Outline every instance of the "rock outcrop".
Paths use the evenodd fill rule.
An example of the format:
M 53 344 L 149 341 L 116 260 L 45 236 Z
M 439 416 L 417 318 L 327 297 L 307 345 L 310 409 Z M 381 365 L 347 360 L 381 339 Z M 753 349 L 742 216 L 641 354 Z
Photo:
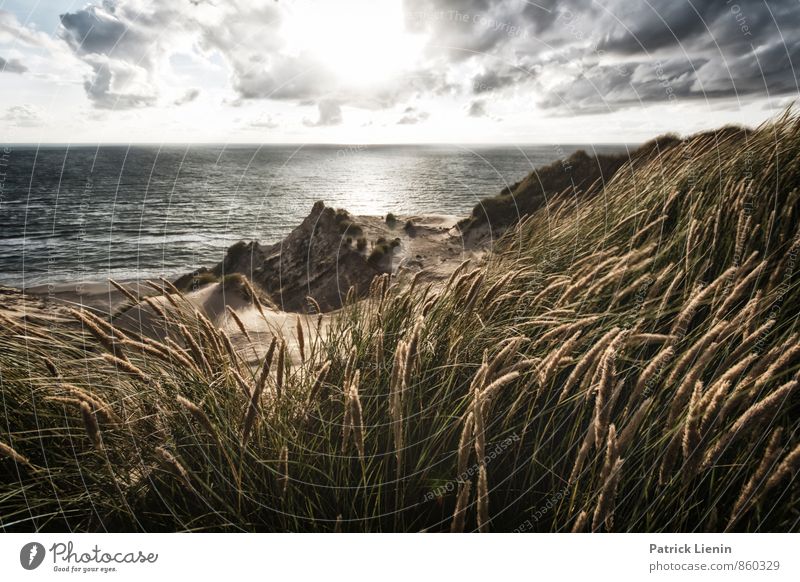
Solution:
M 362 229 L 347 212 L 327 207 L 320 201 L 314 205 L 309 215 L 281 242 L 267 246 L 254 241 L 237 243 L 229 248 L 223 261 L 211 269 L 202 269 L 176 280 L 176 285 L 183 288 L 190 286 L 193 280 L 221 278 L 238 273 L 246 276 L 283 311 L 306 312 L 311 306 L 307 297 L 314 298 L 323 312 L 341 308 L 350 288 L 358 296 L 366 295 L 374 276 L 391 271 L 391 255 L 377 260 L 358 248 L 353 241 L 362 235 Z

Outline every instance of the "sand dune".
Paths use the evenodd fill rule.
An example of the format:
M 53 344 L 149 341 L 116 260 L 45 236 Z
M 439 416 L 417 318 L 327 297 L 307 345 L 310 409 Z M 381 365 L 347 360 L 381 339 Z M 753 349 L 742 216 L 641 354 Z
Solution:
M 249 362 L 256 363 L 276 333 L 285 338 L 290 358 L 296 362 L 300 357 L 297 335 L 298 322 L 302 326 L 305 342 L 313 342 L 317 334 L 325 334 L 331 317 L 349 292 L 342 284 L 351 280 L 360 281 L 360 294 L 364 294 L 372 277 L 385 273 L 390 274 L 394 283 L 404 285 L 418 275 L 418 282 L 434 284 L 445 280 L 455 268 L 465 260 L 481 261 L 487 251 L 488 243 L 467 243 L 457 228 L 458 217 L 439 215 L 400 216 L 388 223 L 384 217 L 366 216 L 354 217 L 340 211 L 337 217 L 346 216 L 350 226 L 343 232 L 334 222 L 318 220 L 324 206 L 320 204 L 314 211 L 316 227 L 310 231 L 301 225 L 288 239 L 267 249 L 282 251 L 277 264 L 292 264 L 294 269 L 280 271 L 280 286 L 264 281 L 265 272 L 254 273 L 253 285 L 262 296 L 263 307 L 260 311 L 238 278 L 246 275 L 229 261 L 230 270 L 216 277 L 200 277 L 211 269 L 202 269 L 175 281 L 184 288 L 179 297 L 159 281 L 160 293 L 145 281 L 128 281 L 118 283 L 140 301 L 135 304 L 109 281 L 31 287 L 23 292 L 13 289 L 5 289 L 2 310 L 9 317 L 47 317 L 67 325 L 78 325 L 68 314 L 68 309 L 89 309 L 111 321 L 121 329 L 160 339 L 170 334 L 170 327 L 156 310 L 168 309 L 174 303 L 196 310 L 229 335 L 234 345 Z M 311 241 L 324 239 L 327 256 L 306 251 L 299 255 L 297 239 L 301 235 L 309 236 Z M 369 255 L 379 241 L 395 241 L 380 262 L 370 261 Z M 359 250 L 353 241 L 348 242 L 350 227 L 371 243 L 369 247 Z M 309 313 L 305 292 L 323 305 L 324 314 Z M 248 341 L 229 310 L 233 310 L 253 342 Z M 251 243 L 251 253 L 269 254 L 257 243 Z M 341 246 L 350 259 L 341 262 Z M 192 280 L 202 278 L 202 284 Z M 278 305 L 268 306 L 271 300 Z

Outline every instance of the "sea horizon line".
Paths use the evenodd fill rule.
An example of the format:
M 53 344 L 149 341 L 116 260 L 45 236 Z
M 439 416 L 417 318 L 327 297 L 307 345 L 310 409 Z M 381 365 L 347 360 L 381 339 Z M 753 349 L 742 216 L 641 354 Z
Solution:
M 117 142 L 113 141 L 105 142 L 88 142 L 21 142 L 0 144 L 0 147 L 10 148 L 101 147 L 179 147 L 194 146 L 217 147 L 289 147 L 293 146 L 304 147 L 359 148 L 384 147 L 518 147 L 567 146 L 587 147 L 608 146 L 637 146 L 644 142 L 619 141 L 587 142 L 428 142 L 386 142 L 364 143 L 354 142 L 350 143 L 328 142 L 216 142 L 212 141 L 184 142 Z

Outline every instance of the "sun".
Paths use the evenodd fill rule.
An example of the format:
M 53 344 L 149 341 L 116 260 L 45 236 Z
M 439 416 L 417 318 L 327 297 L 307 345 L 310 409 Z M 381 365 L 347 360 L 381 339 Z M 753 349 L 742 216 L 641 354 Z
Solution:
M 350 85 L 372 85 L 392 77 L 411 67 L 421 54 L 423 43 L 421 38 L 406 31 L 401 0 L 345 0 L 336 2 L 307 0 L 294 5 L 288 15 L 284 28 L 287 42 L 297 52 L 307 54 L 344 83 Z

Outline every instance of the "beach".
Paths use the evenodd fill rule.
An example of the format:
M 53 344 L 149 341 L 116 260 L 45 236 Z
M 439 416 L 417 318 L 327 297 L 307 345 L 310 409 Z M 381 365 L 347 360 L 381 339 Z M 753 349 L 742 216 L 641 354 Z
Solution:
M 360 238 L 372 241 L 389 239 L 398 241 L 381 267 L 395 286 L 409 285 L 413 279 L 419 285 L 441 285 L 459 265 L 467 261 L 477 266 L 483 262 L 491 244 L 491 234 L 487 231 L 464 238 L 456 225 L 464 218 L 440 215 L 394 217 L 389 222 L 384 216 L 352 216 L 352 228 L 358 228 Z M 148 297 L 159 306 L 169 307 L 165 294 L 171 294 L 162 279 L 147 280 L 95 281 L 38 285 L 21 290 L 4 286 L 0 314 L 22 320 L 43 318 L 62 325 L 76 325 L 68 315 L 70 310 L 90 310 L 123 329 L 155 338 L 162 338 L 166 332 L 157 314 L 147 303 L 132 303 L 131 294 L 143 302 Z M 291 361 L 300 361 L 296 328 L 303 326 L 311 340 L 318 334 L 325 334 L 328 320 L 337 310 L 329 310 L 324 313 L 309 313 L 307 302 L 302 308 L 283 310 L 278 296 L 275 304 L 261 311 L 244 293 L 229 290 L 222 282 L 208 280 L 184 290 L 182 298 L 230 336 L 235 346 L 241 347 L 252 338 L 257 349 L 241 350 L 252 364 L 256 364 L 274 336 L 287 338 Z M 302 272 L 283 272 L 284 286 L 291 287 L 293 277 L 311 280 L 321 277 L 312 261 L 302 262 Z M 341 272 L 336 277 L 327 279 L 321 294 L 344 300 L 349 290 L 339 284 Z M 333 235 L 352 247 L 356 244 L 348 239 L 337 229 Z M 288 254 L 296 252 L 290 244 L 283 242 L 277 244 Z

